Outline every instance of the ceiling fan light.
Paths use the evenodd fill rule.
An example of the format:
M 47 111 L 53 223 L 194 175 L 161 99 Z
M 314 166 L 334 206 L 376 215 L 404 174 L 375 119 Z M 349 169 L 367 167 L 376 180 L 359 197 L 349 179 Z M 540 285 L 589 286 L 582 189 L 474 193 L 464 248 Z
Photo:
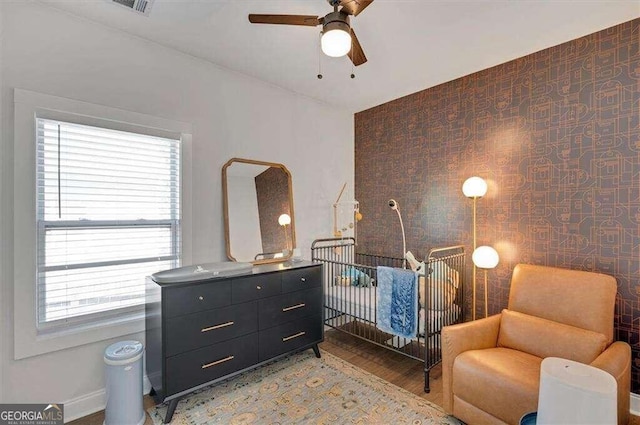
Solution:
M 341 57 L 347 54 L 351 50 L 352 44 L 351 36 L 349 31 L 346 31 L 342 28 L 337 28 L 327 29 L 326 26 L 321 38 L 321 48 L 324 54 L 331 57 Z

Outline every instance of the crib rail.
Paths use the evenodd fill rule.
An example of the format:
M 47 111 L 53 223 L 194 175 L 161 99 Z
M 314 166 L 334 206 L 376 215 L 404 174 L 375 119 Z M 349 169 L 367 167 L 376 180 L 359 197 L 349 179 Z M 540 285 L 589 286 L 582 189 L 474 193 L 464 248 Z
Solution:
M 456 272 L 458 285 L 453 303 L 458 307 L 457 311 L 453 308 L 442 310 L 441 314 L 426 317 L 427 322 L 432 319 L 428 326 L 432 331 L 426 341 L 425 360 L 425 367 L 432 367 L 441 362 L 442 356 L 440 333 L 443 326 L 460 323 L 464 320 L 464 295 L 465 255 L 463 245 L 435 248 L 430 250 L 425 261 L 428 272 L 425 287 L 426 298 L 440 307 L 447 304 L 447 291 L 438 291 L 433 294 L 433 288 L 439 289 L 438 282 L 434 282 L 430 277 L 445 275 L 447 268 Z
M 432 249 L 428 254 L 425 264 L 427 271 L 425 278 L 420 281 L 421 304 L 427 308 L 420 308 L 418 335 L 414 338 L 405 338 L 388 334 L 377 329 L 377 294 L 376 287 L 378 266 L 403 267 L 404 259 L 356 252 L 355 240 L 351 238 L 316 239 L 312 244 L 312 261 L 324 263 L 325 325 L 425 363 L 425 391 L 429 391 L 428 378 L 430 369 L 441 361 L 440 331 L 444 325 L 462 322 L 463 313 L 462 309 L 464 266 L 465 259 L 464 248 L 462 245 Z M 446 291 L 442 279 L 434 279 L 435 276 L 444 276 L 453 270 L 457 275 L 455 279 L 458 285 L 454 301 L 451 299 L 452 293 Z M 427 299 L 431 307 L 427 307 Z

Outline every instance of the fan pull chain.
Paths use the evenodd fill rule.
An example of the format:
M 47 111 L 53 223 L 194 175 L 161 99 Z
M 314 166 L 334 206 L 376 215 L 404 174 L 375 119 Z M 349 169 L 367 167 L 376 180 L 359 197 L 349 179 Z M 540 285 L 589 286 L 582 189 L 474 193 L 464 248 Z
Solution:
M 318 79 L 322 79 L 323 77 L 321 69 L 321 57 L 322 59 L 321 43 L 322 31 L 320 31 L 320 34 L 318 46 L 318 72 L 317 77 Z
M 350 60 L 351 64 L 351 73 L 350 75 L 351 79 L 355 79 L 354 66 L 353 60 Z M 354 44 L 353 35 L 351 38 L 351 58 L 354 58 Z M 352 22 L 353 24 L 353 21 Z

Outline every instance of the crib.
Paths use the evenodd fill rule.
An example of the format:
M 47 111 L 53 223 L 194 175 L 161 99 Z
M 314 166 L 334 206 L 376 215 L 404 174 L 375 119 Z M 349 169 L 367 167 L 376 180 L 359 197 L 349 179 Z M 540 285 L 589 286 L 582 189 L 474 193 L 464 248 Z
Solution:
M 398 337 L 381 331 L 377 328 L 376 313 L 377 292 L 376 287 L 377 266 L 384 266 L 402 268 L 404 264 L 403 259 L 356 252 L 356 244 L 353 238 L 316 239 L 312 244 L 312 261 L 324 263 L 324 324 L 329 327 L 394 351 L 424 363 L 424 392 L 430 392 L 429 377 L 431 369 L 441 361 L 440 333 L 443 326 L 463 322 L 463 284 L 465 265 L 464 247 L 460 245 L 432 249 L 425 260 L 427 273 L 425 277 L 420 279 L 419 321 L 417 337 L 413 338 Z

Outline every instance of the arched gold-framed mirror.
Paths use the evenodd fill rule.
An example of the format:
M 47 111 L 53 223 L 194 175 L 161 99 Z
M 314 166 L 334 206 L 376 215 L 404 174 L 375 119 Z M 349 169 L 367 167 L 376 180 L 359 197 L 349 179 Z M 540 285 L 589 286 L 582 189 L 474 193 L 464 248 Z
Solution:
M 223 199 L 226 251 L 228 258 L 233 261 L 250 262 L 257 264 L 287 261 L 290 258 L 296 245 L 292 182 L 290 171 L 282 164 L 242 158 L 232 158 L 223 165 L 222 172 Z

